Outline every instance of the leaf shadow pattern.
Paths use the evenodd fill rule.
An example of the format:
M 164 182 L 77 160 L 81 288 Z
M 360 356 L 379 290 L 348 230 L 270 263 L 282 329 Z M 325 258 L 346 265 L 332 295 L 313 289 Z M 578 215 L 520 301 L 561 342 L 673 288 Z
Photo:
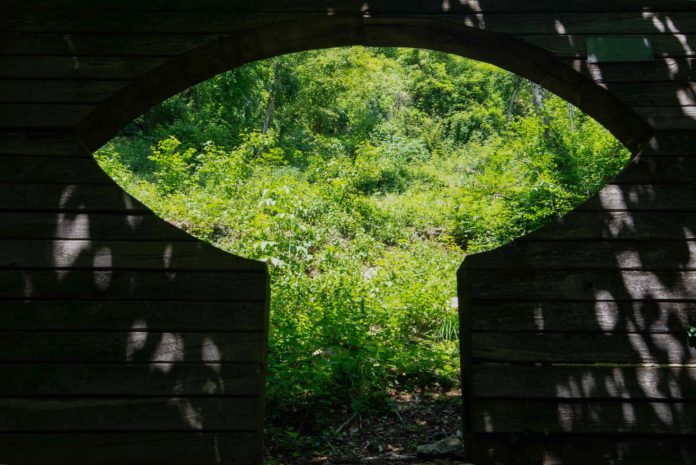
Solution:
M 75 172 L 75 184 L 25 183 L 9 187 L 2 208 L 0 263 L 2 311 L 0 315 L 0 377 L 4 380 L 0 389 L 0 461 L 11 463 L 148 463 L 165 460 L 169 463 L 251 463 L 260 460 L 268 280 L 264 264 L 236 257 L 196 240 L 160 219 L 124 192 L 103 174 L 89 154 L 76 143 L 70 154 L 92 161 L 86 171 Z M 17 165 L 35 163 L 31 157 L 16 160 Z M 79 183 L 87 176 L 94 182 Z

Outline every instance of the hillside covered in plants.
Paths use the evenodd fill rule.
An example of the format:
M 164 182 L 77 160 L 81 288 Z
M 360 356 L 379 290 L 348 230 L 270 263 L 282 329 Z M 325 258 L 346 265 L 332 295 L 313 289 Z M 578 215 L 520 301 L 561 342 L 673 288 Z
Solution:
M 576 206 L 618 173 L 628 160 L 628 152 L 595 121 L 538 86 L 492 66 L 441 53 L 409 49 L 370 49 L 357 47 L 306 52 L 254 63 L 218 76 L 164 102 L 137 119 L 95 155 L 101 165 L 122 186 L 165 219 L 229 252 L 269 262 L 272 279 L 271 329 L 267 397 L 271 415 L 297 418 L 343 406 L 357 413 L 389 404 L 389 393 L 453 387 L 459 382 L 455 272 L 465 255 L 492 249 L 534 230 Z

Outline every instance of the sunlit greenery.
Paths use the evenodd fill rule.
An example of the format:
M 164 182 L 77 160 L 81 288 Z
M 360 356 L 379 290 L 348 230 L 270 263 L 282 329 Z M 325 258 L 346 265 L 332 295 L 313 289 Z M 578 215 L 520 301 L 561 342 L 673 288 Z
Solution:
M 225 250 L 269 262 L 272 278 L 272 303 L 268 395 L 273 413 L 346 405 L 360 411 L 382 400 L 388 390 L 457 385 L 458 355 L 455 271 L 466 254 L 492 249 L 533 230 L 571 209 L 618 173 L 629 157 L 621 145 L 593 120 L 538 87 L 490 65 L 424 50 L 347 48 L 301 53 L 255 63 L 219 76 L 166 101 L 132 123 L 96 155 L 103 168 L 127 190 L 169 221 Z

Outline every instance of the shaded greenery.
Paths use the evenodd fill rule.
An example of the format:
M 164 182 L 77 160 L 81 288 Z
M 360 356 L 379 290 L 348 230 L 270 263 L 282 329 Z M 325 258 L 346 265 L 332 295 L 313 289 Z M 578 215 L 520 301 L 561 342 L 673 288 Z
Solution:
M 489 250 L 527 233 L 571 209 L 618 173 L 629 157 L 624 148 L 593 120 L 536 86 L 492 66 L 437 52 L 407 49 L 370 49 L 357 47 L 300 53 L 255 63 L 218 76 L 162 103 L 136 120 L 96 155 L 103 168 L 131 193 L 163 217 L 199 237 L 233 253 L 269 262 L 273 289 L 268 391 L 269 411 L 286 413 L 348 404 L 358 412 L 384 399 L 387 390 L 456 385 L 458 376 L 458 353 L 455 273 L 465 254 Z

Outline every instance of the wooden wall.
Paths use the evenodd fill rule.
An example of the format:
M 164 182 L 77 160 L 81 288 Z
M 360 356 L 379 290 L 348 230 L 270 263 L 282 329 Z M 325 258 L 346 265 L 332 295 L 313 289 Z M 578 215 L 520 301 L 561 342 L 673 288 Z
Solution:
M 265 358 L 268 280 L 264 265 L 228 255 L 192 238 L 163 221 L 118 188 L 95 164 L 91 155 L 75 136 L 61 131 L 13 130 L 0 131 L 0 416 L 0 462 L 10 464 L 45 464 L 260 463 L 263 378 Z
M 694 157 L 696 153 L 696 2 L 685 0 L 332 0 L 217 0 L 185 1 L 0 0 L 0 385 L 0 464 L 252 464 L 261 462 L 262 393 L 266 343 L 268 280 L 264 265 L 225 254 L 190 237 L 156 217 L 102 174 L 90 154 L 128 121 L 167 96 L 244 62 L 297 50 L 353 44 L 430 47 L 493 62 L 540 83 L 589 112 L 640 155 L 618 179 L 567 217 L 502 249 L 467 259 L 460 271 L 466 434 L 476 464 L 691 464 L 696 456 L 696 351 L 685 332 L 696 316 Z M 656 56 L 655 63 L 587 65 L 585 37 L 634 35 L 652 38 Z

